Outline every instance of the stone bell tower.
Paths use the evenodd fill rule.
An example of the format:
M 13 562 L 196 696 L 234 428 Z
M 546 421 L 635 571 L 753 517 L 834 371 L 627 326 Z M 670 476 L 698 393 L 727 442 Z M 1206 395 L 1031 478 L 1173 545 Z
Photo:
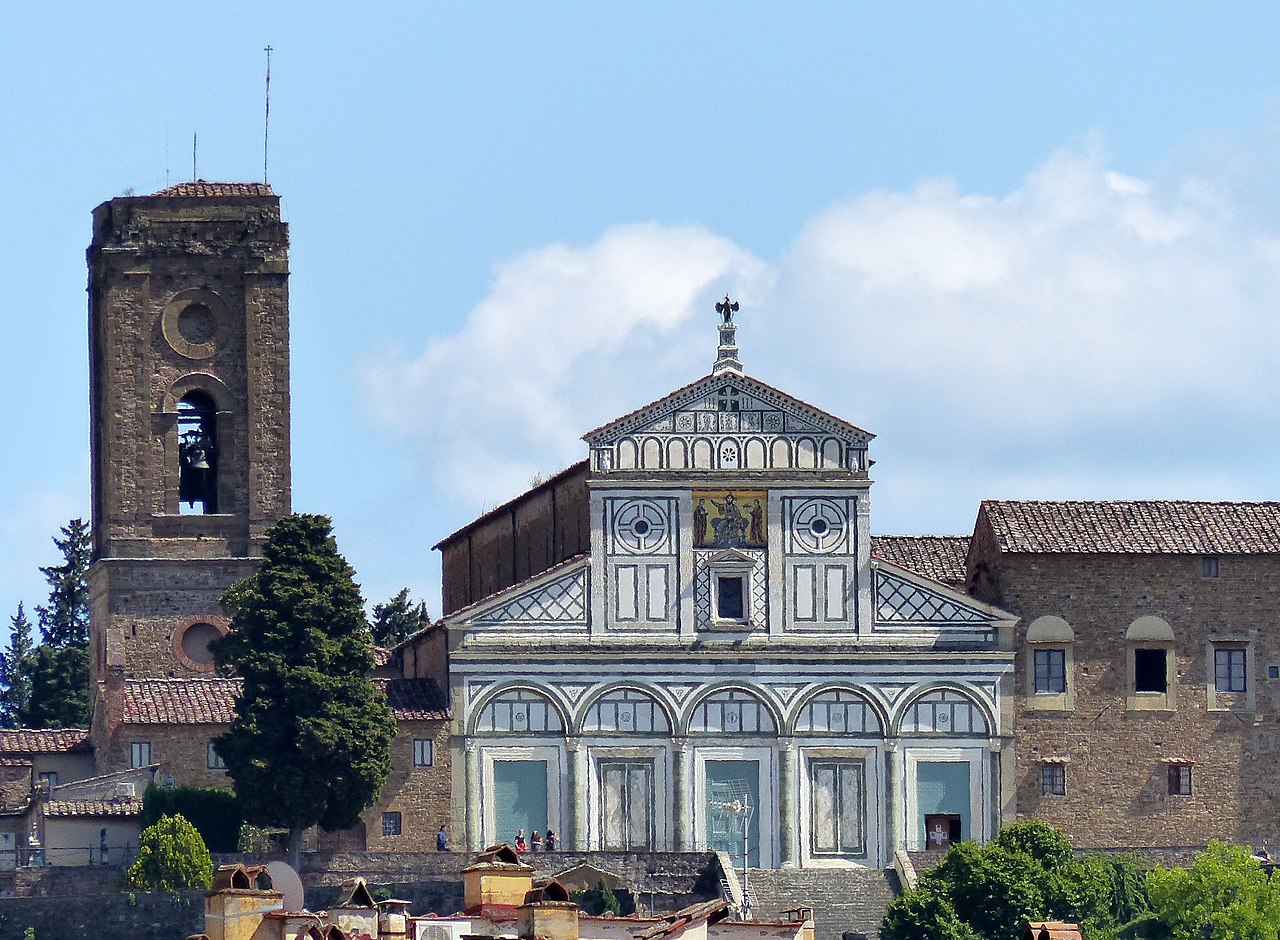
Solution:
M 93 242 L 88 250 L 93 560 L 90 572 L 91 669 L 95 735 L 116 723 L 121 684 L 132 680 L 202 678 L 213 668 L 208 643 L 228 628 L 219 600 L 226 588 L 253 571 L 267 528 L 290 509 L 290 455 L 287 225 L 281 221 L 279 199 L 266 184 L 197 182 L 177 184 L 151 196 L 113 198 L 93 211 Z

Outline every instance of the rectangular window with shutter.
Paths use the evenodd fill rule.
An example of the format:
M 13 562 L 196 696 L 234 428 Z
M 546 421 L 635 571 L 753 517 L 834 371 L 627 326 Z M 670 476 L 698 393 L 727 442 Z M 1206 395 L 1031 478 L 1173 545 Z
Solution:
M 814 760 L 810 765 L 811 809 L 811 850 L 814 855 L 839 856 L 860 856 L 866 854 L 865 761 L 856 759 Z

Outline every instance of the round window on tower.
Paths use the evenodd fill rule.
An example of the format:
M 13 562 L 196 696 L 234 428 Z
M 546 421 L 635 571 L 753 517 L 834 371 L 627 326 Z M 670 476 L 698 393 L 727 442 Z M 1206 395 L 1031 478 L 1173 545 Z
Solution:
M 210 622 L 210 618 L 192 618 L 173 634 L 174 655 L 188 669 L 203 672 L 211 671 L 215 665 L 211 644 L 228 631 L 225 623 Z

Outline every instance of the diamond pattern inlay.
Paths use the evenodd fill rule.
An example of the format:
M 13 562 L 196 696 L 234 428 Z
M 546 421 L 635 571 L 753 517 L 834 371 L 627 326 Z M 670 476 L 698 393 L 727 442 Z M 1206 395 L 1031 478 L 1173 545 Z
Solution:
M 876 570 L 875 586 L 877 619 L 882 622 L 893 623 L 923 623 L 930 624 L 953 623 L 987 623 L 989 618 L 979 611 L 901 578 Z
M 554 623 L 586 623 L 586 572 L 584 567 L 476 616 L 474 622 L 531 622 Z

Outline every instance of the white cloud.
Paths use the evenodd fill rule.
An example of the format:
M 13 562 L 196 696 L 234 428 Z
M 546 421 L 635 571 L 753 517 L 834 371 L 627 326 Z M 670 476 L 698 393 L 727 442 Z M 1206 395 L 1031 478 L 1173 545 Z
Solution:
M 432 342 L 420 356 L 365 370 L 376 411 L 389 423 L 425 441 L 439 474 L 434 482 L 456 496 L 492 502 L 518 493 L 530 476 L 582 457 L 581 433 L 707 371 L 716 339 L 711 302 L 726 289 L 742 300 L 740 340 L 748 370 L 872 430 L 904 440 L 940 439 L 954 456 L 942 473 L 997 467 L 992 484 L 1062 478 L 1036 465 L 1035 440 L 1072 450 L 1071 479 L 1098 454 L 1100 490 L 1116 448 L 1145 446 L 1133 459 L 1160 479 L 1221 484 L 1221 472 L 1198 474 L 1185 463 L 1218 415 L 1270 414 L 1278 403 L 1272 361 L 1280 331 L 1271 309 L 1280 293 L 1280 233 L 1247 227 L 1228 186 L 1191 177 L 1163 181 L 1139 179 L 1111 168 L 1099 138 L 1048 156 L 1012 194 L 964 194 L 949 180 L 925 181 L 910 192 L 877 191 L 829 207 L 807 222 L 781 257 L 768 262 L 703 229 L 649 224 L 612 229 L 588 246 L 551 245 L 501 264 L 488 295 L 458 333 Z M 1160 460 L 1182 460 L 1177 474 L 1161 476 Z M 1181 436 L 1153 439 L 1155 425 Z

